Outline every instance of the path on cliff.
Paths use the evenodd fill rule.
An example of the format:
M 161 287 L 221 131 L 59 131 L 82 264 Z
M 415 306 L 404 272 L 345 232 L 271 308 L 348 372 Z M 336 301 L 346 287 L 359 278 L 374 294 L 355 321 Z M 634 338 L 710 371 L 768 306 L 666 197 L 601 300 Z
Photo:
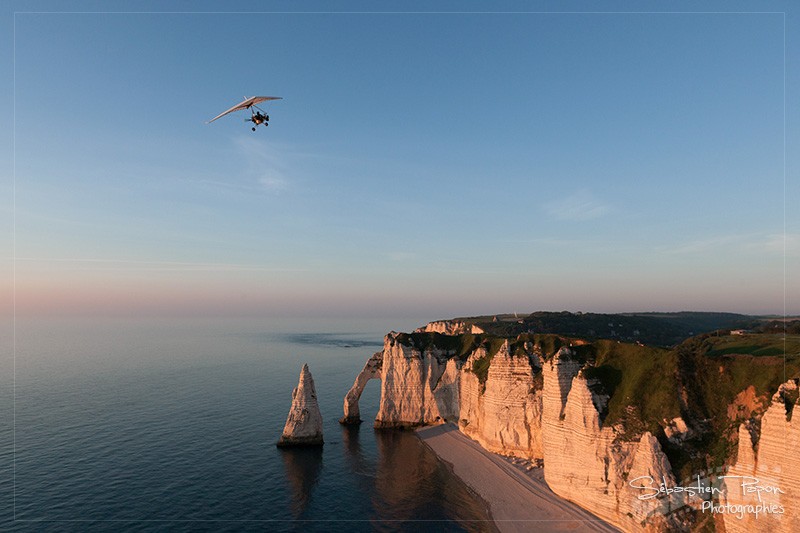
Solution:
M 441 425 L 417 430 L 417 434 L 441 459 L 450 464 L 455 474 L 488 503 L 492 517 L 498 529 L 503 533 L 530 532 L 561 532 L 565 531 L 592 532 L 618 532 L 619 530 L 578 506 L 561 498 L 552 492 L 543 480 L 531 476 L 502 457 L 487 451 L 452 425 Z

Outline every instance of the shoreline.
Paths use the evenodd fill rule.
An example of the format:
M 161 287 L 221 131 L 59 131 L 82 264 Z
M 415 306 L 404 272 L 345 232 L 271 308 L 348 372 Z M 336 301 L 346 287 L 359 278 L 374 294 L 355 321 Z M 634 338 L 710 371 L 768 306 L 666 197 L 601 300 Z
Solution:
M 575 504 L 564 499 L 552 492 L 543 479 L 543 472 L 541 467 L 526 471 L 502 456 L 490 452 L 462 433 L 453 425 L 443 425 L 421 428 L 414 431 L 418 438 L 433 451 L 440 460 L 446 463 L 454 474 L 489 506 L 489 513 L 496 529 L 503 533 L 527 532 L 534 526 L 538 532 L 576 531 L 581 532 L 616 532 L 620 530 Z

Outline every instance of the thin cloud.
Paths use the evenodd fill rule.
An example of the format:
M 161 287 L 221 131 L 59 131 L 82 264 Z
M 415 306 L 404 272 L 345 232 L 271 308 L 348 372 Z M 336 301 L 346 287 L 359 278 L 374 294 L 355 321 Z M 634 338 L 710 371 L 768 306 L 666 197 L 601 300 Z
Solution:
M 505 240 L 501 242 L 517 243 L 534 244 L 553 247 L 559 247 L 576 248 L 581 247 L 583 248 L 597 245 L 599 241 L 596 239 L 573 239 L 551 238 L 541 237 L 543 238 L 515 239 Z
M 721 235 L 702 239 L 698 239 L 671 246 L 658 247 L 657 250 L 663 253 L 673 255 L 694 254 L 716 252 L 727 250 L 735 250 L 758 254 L 793 257 L 800 256 L 800 234 L 788 234 L 739 234 Z
M 261 187 L 264 190 L 271 193 L 279 193 L 288 189 L 288 182 L 282 176 L 272 174 L 274 175 L 263 176 L 258 180 Z
M 273 194 L 278 194 L 290 189 L 290 181 L 287 177 L 288 169 L 286 151 L 277 147 L 272 143 L 250 137 L 239 137 L 234 140 L 237 153 L 245 159 L 245 175 L 256 183 L 262 191 Z
M 576 192 L 566 197 L 545 205 L 544 208 L 547 213 L 558 220 L 573 221 L 585 221 L 599 218 L 610 212 L 610 206 L 597 198 L 588 190 L 584 189 Z
M 53 263 L 72 264 L 78 266 L 82 270 L 118 270 L 122 269 L 140 271 L 253 271 L 276 272 L 290 272 L 309 271 L 306 269 L 300 269 L 284 267 L 272 267 L 254 264 L 168 261 L 156 261 L 121 259 L 71 258 L 51 258 L 17 257 L 15 261 L 44 264 Z
M 752 236 L 744 235 L 724 235 L 722 236 L 716 236 L 704 239 L 697 239 L 674 245 L 657 247 L 658 251 L 666 254 L 675 255 L 699 253 L 703 253 L 729 247 L 733 245 L 740 247 L 744 245 Z
M 784 254 L 788 257 L 795 257 L 800 256 L 800 234 L 796 233 L 787 233 L 785 234 L 771 234 L 766 236 L 763 241 L 762 246 L 763 250 L 771 253 Z

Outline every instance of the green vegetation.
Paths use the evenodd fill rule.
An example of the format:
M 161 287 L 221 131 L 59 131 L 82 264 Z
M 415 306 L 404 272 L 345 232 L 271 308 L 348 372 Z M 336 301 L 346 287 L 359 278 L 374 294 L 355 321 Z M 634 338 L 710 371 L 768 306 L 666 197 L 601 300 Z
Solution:
M 512 347 L 512 352 L 519 353 L 524 353 L 526 345 L 532 346 L 534 352 L 540 354 L 541 357 L 548 358 L 555 354 L 561 348 L 570 344 L 569 340 L 554 334 L 521 334 L 514 341 Z
M 787 355 L 783 355 L 783 339 L 778 339 L 773 335 L 729 335 L 719 336 L 707 334 L 689 339 L 675 348 L 679 381 L 686 396 L 686 405 L 682 415 L 689 425 L 698 428 L 696 439 L 679 451 L 667 446 L 667 454 L 681 473 L 720 466 L 731 458 L 736 431 L 742 422 L 757 423 L 764 409 L 769 406 L 772 396 L 785 380 L 800 377 L 800 338 L 786 339 Z M 730 418 L 728 409 L 738 395 L 752 385 L 761 408 L 758 412 L 745 410 Z
M 481 335 L 465 334 L 452 336 L 439 333 L 427 332 L 415 332 L 413 333 L 399 333 L 396 338 L 398 343 L 404 346 L 412 347 L 420 351 L 424 351 L 430 349 L 438 349 L 448 354 L 448 356 L 455 357 L 463 360 L 483 342 L 485 336 Z
M 747 354 L 755 356 L 781 356 L 785 353 L 790 354 L 800 354 L 800 335 L 787 335 L 771 333 L 772 334 L 756 334 L 713 336 L 706 336 L 705 345 L 709 348 L 707 355 L 712 357 L 730 354 Z
M 591 345 L 578 345 L 578 340 L 571 340 L 555 335 L 522 334 L 514 338 L 506 338 L 484 334 L 482 344 L 486 350 L 486 356 L 473 361 L 471 369 L 477 376 L 481 385 L 481 392 L 485 391 L 485 386 L 491 361 L 505 342 L 509 342 L 509 355 L 513 357 L 527 357 L 537 352 L 544 360 L 553 356 L 562 346 L 570 346 L 575 353 L 576 359 L 583 363 L 589 359 L 593 349 Z M 534 378 L 534 382 L 540 390 L 542 386 L 542 376 L 539 372 Z
M 691 332 L 686 336 L 714 331 L 722 329 L 748 328 L 754 324 L 755 317 L 732 313 L 704 312 L 679 312 L 675 313 L 630 313 L 623 315 L 655 319 L 685 332 Z
M 451 357 L 465 359 L 482 345 L 492 357 L 497 353 L 505 342 L 514 340 L 498 336 L 485 334 L 473 334 L 469 333 L 457 335 L 451 335 L 429 332 L 416 332 L 414 333 L 400 333 L 396 335 L 397 342 L 404 346 L 412 347 L 421 351 L 432 349 L 437 349 L 446 353 Z
M 488 354 L 481 358 L 474 360 L 472 367 L 472 371 L 477 377 L 481 386 L 481 392 L 485 391 L 486 382 L 488 378 L 488 373 L 493 355 Z
M 593 342 L 594 354 L 594 364 L 584 369 L 584 375 L 589 379 L 596 379 L 600 384 L 603 391 L 610 396 L 603 424 L 609 427 L 621 422 L 628 426 L 640 426 L 642 430 L 629 432 L 631 438 L 638 438 L 646 430 L 658 435 L 664 421 L 680 416 L 679 391 L 676 376 L 676 355 L 671 351 L 665 349 L 628 344 L 605 340 Z
M 506 340 L 500 337 L 487 336 L 480 345 L 485 349 L 486 355 L 473 361 L 472 370 L 478 378 L 481 388 L 481 392 L 485 391 L 486 382 L 491 362 L 495 355 L 499 352 Z
M 800 320 L 789 320 L 785 321 L 781 320 L 772 320 L 759 324 L 754 330 L 754 332 L 763 333 L 775 333 L 791 335 L 800 335 Z
M 575 313 L 563 312 L 536 312 L 529 315 L 498 315 L 462 318 L 456 319 L 470 325 L 476 325 L 489 334 L 505 337 L 515 337 L 523 333 L 554 334 L 593 340 L 598 339 L 610 339 L 664 346 L 672 346 L 692 335 L 727 328 L 751 328 L 759 324 L 756 317 L 730 313 L 684 312 L 676 313 L 633 313 L 619 314 Z
M 683 371 L 683 379 L 687 385 L 691 384 L 702 390 L 695 392 L 696 405 L 707 415 L 716 414 L 715 405 L 719 402 L 711 401 L 714 397 L 735 395 L 751 385 L 755 388 L 757 395 L 767 401 L 785 379 L 800 377 L 800 336 L 788 336 L 785 341 L 786 351 L 784 355 L 784 340 L 782 336 L 772 335 L 732 335 L 720 336 L 704 335 L 687 340 L 675 350 L 680 356 L 681 370 L 695 369 L 694 376 Z

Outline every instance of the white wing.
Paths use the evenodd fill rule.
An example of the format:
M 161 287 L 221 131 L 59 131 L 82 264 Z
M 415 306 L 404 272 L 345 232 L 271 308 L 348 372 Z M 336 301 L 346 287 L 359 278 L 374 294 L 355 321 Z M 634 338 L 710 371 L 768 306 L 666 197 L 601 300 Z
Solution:
M 248 103 L 247 107 L 264 101 L 282 99 L 282 97 L 266 96 L 256 96 L 246 100 L 242 103 Z
M 206 122 L 206 124 L 210 123 L 232 112 L 240 110 L 249 108 L 256 104 L 264 101 L 282 99 L 282 97 L 266 96 L 255 96 L 250 98 L 247 98 L 242 102 L 234 106 L 227 110 L 210 120 Z

